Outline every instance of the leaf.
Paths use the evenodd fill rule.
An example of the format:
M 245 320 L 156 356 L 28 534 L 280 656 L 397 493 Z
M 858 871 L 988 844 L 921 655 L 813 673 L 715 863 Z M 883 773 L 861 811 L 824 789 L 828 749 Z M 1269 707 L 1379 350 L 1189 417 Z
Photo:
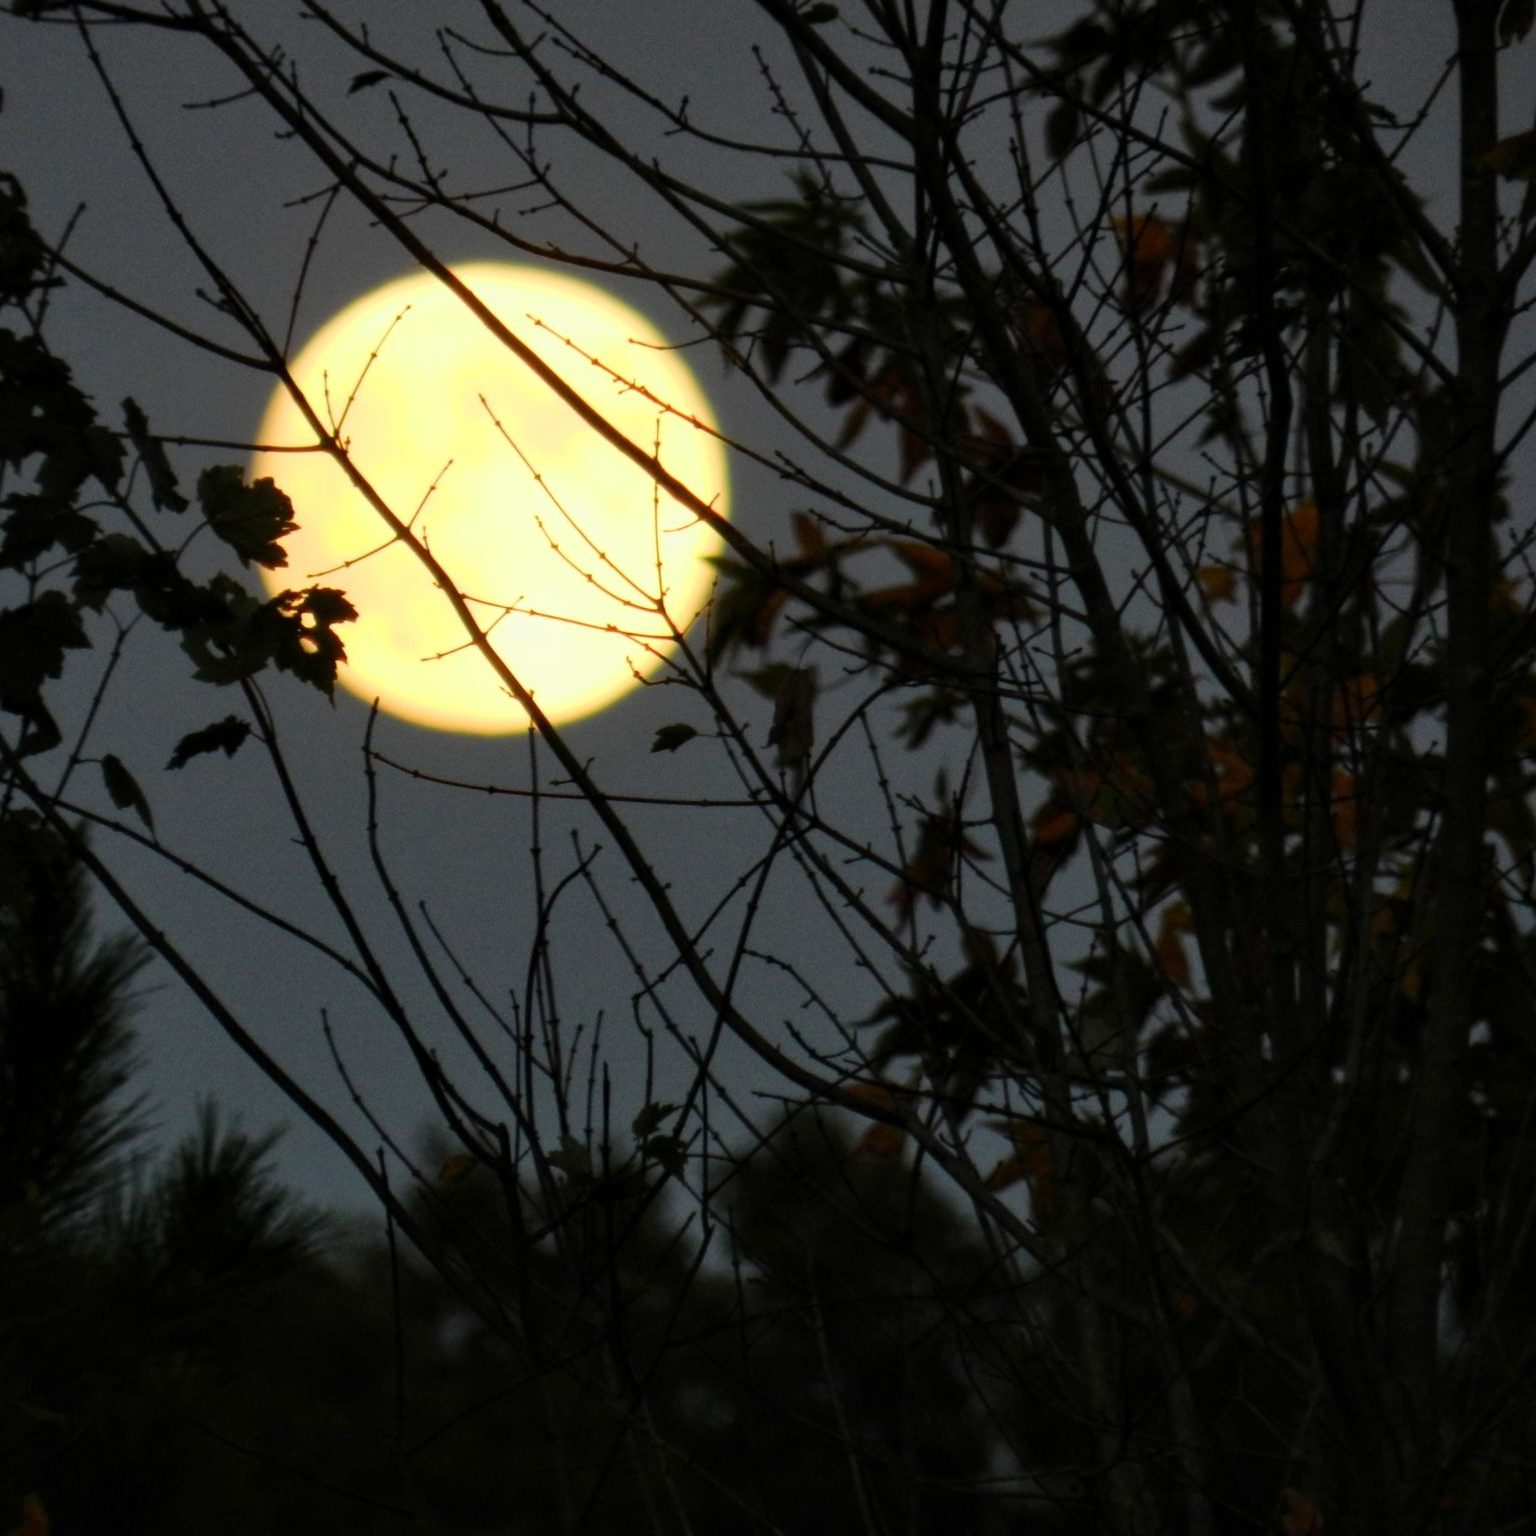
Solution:
M 777 747 L 777 765 L 794 775 L 797 788 L 802 783 L 808 767 L 814 743 L 814 710 L 818 686 L 817 670 L 813 667 L 790 668 L 774 701 L 773 719 L 768 736 L 768 744 Z
M 111 800 L 118 809 L 132 809 L 152 832 L 153 819 L 147 800 L 132 774 L 115 754 L 107 754 L 100 761 L 104 782 Z
M 1002 1131 L 1011 1143 L 1013 1152 L 995 1167 L 986 1182 L 989 1189 L 1001 1191 L 1023 1180 L 1030 1189 L 1033 1212 L 1037 1220 L 1047 1219 L 1055 1208 L 1057 1177 L 1048 1129 L 1037 1121 L 1011 1119 L 1006 1121 L 988 1122 L 989 1128 Z
M 953 894 L 961 863 L 983 861 L 990 857 L 989 852 L 966 834 L 956 803 L 946 813 L 925 815 L 919 827 L 916 844 L 888 898 L 905 919 L 910 917 L 918 895 L 926 896 L 936 910 Z
M 440 1192 L 447 1192 L 461 1183 L 478 1165 L 478 1160 L 474 1155 L 467 1152 L 460 1152 L 445 1159 L 438 1170 L 437 1181 Z
M 855 1153 L 883 1161 L 890 1161 L 898 1157 L 905 1143 L 907 1133 L 903 1127 L 886 1122 L 876 1122 L 869 1125 L 854 1148 Z
M 0 610 L 0 707 L 14 712 L 39 699 L 43 681 L 62 676 L 65 650 L 86 648 L 90 646 L 77 607 L 61 592 L 47 590 L 30 603 L 14 609 Z
M 356 610 L 340 590 L 326 588 L 312 588 L 302 592 L 285 591 L 268 606 L 276 610 L 286 622 L 279 630 L 273 658 L 277 666 L 316 687 L 328 697 L 332 696 L 337 668 L 346 655 L 344 643 L 334 631 L 335 624 L 356 620 Z
M 906 1140 L 906 1131 L 903 1126 L 882 1120 L 871 1120 L 853 1149 L 853 1153 L 888 1162 L 898 1156 Z M 846 1084 L 845 1090 L 849 1096 L 859 1099 L 885 1111 L 896 1112 L 899 1106 L 897 1096 L 885 1083 L 860 1081 Z
M 347 94 L 351 95 L 379 84 L 391 77 L 391 72 L 384 69 L 375 69 L 358 73 L 353 78 L 348 88 Z
M 810 4 L 798 15 L 800 20 L 809 25 L 820 25 L 837 19 L 839 12 L 838 6 L 826 0 L 817 0 L 817 3 Z
M 177 479 L 171 467 L 161 440 L 150 435 L 147 419 L 138 404 L 129 396 L 121 403 L 128 434 L 149 479 L 152 501 L 157 508 L 179 513 L 187 510 L 189 503 L 179 492 Z
M 1210 565 L 1197 568 L 1194 574 L 1205 603 L 1230 602 L 1236 601 L 1237 589 L 1236 571 L 1229 565 Z
M 1046 149 L 1051 158 L 1059 161 L 1069 153 L 1077 139 L 1080 123 L 1080 113 L 1071 101 L 1061 100 L 1051 109 L 1045 120 L 1044 130 Z
M 669 1118 L 679 1110 L 680 1106 L 669 1103 L 654 1102 L 645 1104 L 634 1118 L 631 1125 L 632 1135 L 642 1139 L 651 1135 Z
M 253 562 L 269 570 L 286 566 L 288 557 L 278 541 L 297 527 L 290 500 L 267 476 L 247 486 L 240 466 L 212 466 L 200 475 L 197 488 L 199 502 L 213 532 L 234 549 L 244 566 Z
M 1164 910 L 1154 951 L 1156 966 L 1163 976 L 1177 988 L 1188 989 L 1191 984 L 1191 967 L 1183 942 L 1183 936 L 1193 931 L 1193 912 L 1186 901 L 1175 901 Z
M 1506 47 L 1523 40 L 1530 31 L 1536 18 L 1536 0 L 1505 0 L 1498 18 L 1498 32 L 1500 45 Z
M 658 728 L 650 748 L 651 753 L 664 752 L 674 752 L 687 742 L 699 735 L 697 728 L 685 723 L 672 723 Z
M 593 1178 L 591 1149 L 588 1145 L 568 1133 L 561 1137 L 560 1148 L 547 1154 L 547 1161 L 550 1166 L 563 1173 L 574 1182 L 590 1182 Z
M 7 1536 L 50 1536 L 51 1523 L 42 1499 L 39 1495 L 32 1493 L 24 1496 L 21 1502 L 22 1517 L 19 1524 L 11 1528 Z
M 819 562 L 827 553 L 828 545 L 824 529 L 820 519 L 810 512 L 800 511 L 792 514 L 790 525 L 801 559 L 814 563 Z
M 772 576 L 759 571 L 754 567 L 724 556 L 709 557 L 721 574 L 721 583 L 708 614 L 707 656 L 713 661 L 740 643 L 762 649 L 771 637 L 775 622 L 789 594 Z
M 1536 178 L 1536 129 L 1511 136 L 1500 141 L 1489 151 L 1480 157 L 1479 163 L 1486 169 L 1491 170 L 1506 179 L 1530 181 Z
M 98 533 L 98 524 L 65 500 L 17 492 L 6 498 L 4 536 L 0 543 L 0 566 L 20 569 L 58 544 L 74 554 L 88 547 Z
M 630 1134 L 642 1140 L 657 1131 L 680 1110 L 680 1104 L 646 1104 L 630 1123 Z
M 1281 553 L 1281 606 L 1288 611 L 1296 605 L 1316 568 L 1315 564 L 1320 531 L 1318 507 L 1314 501 L 1304 500 L 1283 519 Z M 1249 554 L 1255 576 L 1262 576 L 1263 519 L 1253 519 L 1248 523 L 1247 536 Z
M 642 1143 L 640 1149 L 643 1156 L 660 1165 L 667 1174 L 675 1178 L 682 1176 L 686 1161 L 686 1142 L 678 1135 L 650 1135 Z
M 76 597 L 90 609 L 100 612 L 111 592 L 134 589 L 141 584 L 152 559 L 151 551 L 129 534 L 117 532 L 99 537 L 79 553 L 75 562 L 74 589 Z
M 1331 819 L 1333 830 L 1341 848 L 1352 851 L 1358 844 L 1359 818 L 1361 793 L 1357 778 L 1342 767 L 1335 767 L 1332 772 Z
M 183 736 L 177 745 L 167 765 L 168 769 L 182 769 L 193 757 L 221 750 L 231 759 L 249 735 L 252 728 L 248 722 L 234 715 L 229 715 L 222 720 Z
M 1154 213 L 1148 212 L 1128 217 L 1113 218 L 1112 226 L 1120 241 L 1125 255 L 1126 269 L 1124 297 L 1127 308 L 1133 312 L 1143 309 L 1161 296 L 1168 273 L 1172 270 L 1171 298 L 1182 302 L 1191 297 L 1198 274 L 1196 246 L 1186 230 L 1171 225 Z
M 1280 1522 L 1281 1529 L 1285 1536 L 1321 1536 L 1325 1529 L 1325 1521 L 1320 1508 L 1313 1499 L 1297 1490 L 1289 1487 L 1283 1490 L 1282 1497 L 1283 1507 Z

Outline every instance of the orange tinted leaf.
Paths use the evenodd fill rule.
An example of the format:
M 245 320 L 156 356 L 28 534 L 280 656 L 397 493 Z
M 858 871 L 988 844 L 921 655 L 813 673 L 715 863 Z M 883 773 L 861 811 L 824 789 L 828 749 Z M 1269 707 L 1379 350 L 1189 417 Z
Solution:
M 1049 804 L 1034 819 L 1034 832 L 1036 847 L 1051 848 L 1075 842 L 1081 827 L 1081 819 L 1075 809 Z
M 760 649 L 765 648 L 771 636 L 776 618 L 787 601 L 788 593 L 785 588 L 778 588 L 766 594 L 753 617 L 750 629 L 750 643 Z
M 792 533 L 801 556 L 815 561 L 825 555 L 828 547 L 825 532 L 820 520 L 806 511 L 793 513 L 791 520 Z
M 1183 935 L 1190 932 L 1193 926 L 1191 909 L 1185 901 L 1173 902 L 1164 910 L 1154 951 L 1155 960 L 1163 975 L 1177 987 L 1187 989 L 1191 984 L 1190 964 L 1183 942 Z
M 441 1189 L 448 1190 L 460 1183 L 477 1165 L 477 1158 L 466 1152 L 452 1155 L 443 1162 L 438 1171 L 438 1184 Z
M 883 1121 L 871 1121 L 854 1148 L 855 1153 L 885 1160 L 898 1156 L 907 1134 L 902 1126 Z M 888 1086 L 876 1081 L 858 1081 L 845 1084 L 845 1093 L 879 1109 L 894 1112 L 898 1107 L 897 1097 Z
M 22 1517 L 21 1523 L 11 1529 L 9 1536 L 49 1536 L 50 1528 L 50 1520 L 46 1509 L 40 1496 L 36 1494 L 28 1494 L 22 1499 L 21 1506 Z
M 961 622 L 959 610 L 951 605 L 923 613 L 914 625 L 914 631 L 917 637 L 933 650 L 947 653 L 959 646 L 961 639 Z
M 776 747 L 778 766 L 800 777 L 808 767 L 814 744 L 814 714 L 818 688 L 817 670 L 812 667 L 797 667 L 789 670 L 775 698 L 772 723 L 768 735 L 768 744 Z
M 1139 264 L 1159 266 L 1169 261 L 1178 250 L 1179 236 L 1167 223 L 1153 212 L 1127 217 L 1115 217 L 1112 224 L 1129 258 Z
M 1522 696 L 1515 700 L 1523 721 L 1519 739 L 1519 747 L 1522 752 L 1530 752 L 1536 749 L 1536 698 Z
M 1331 698 L 1331 725 L 1335 741 L 1344 742 L 1363 726 L 1378 721 L 1382 712 L 1382 681 L 1375 673 L 1363 673 L 1337 686 Z
M 897 1099 L 891 1088 L 881 1081 L 857 1080 L 843 1084 L 843 1091 L 847 1095 L 886 1110 L 894 1110 L 897 1105 Z
M 1014 324 L 1023 348 L 1038 357 L 1050 373 L 1060 372 L 1067 360 L 1067 348 L 1063 330 L 1055 311 L 1035 296 L 1029 295 L 1019 301 L 1014 310 Z
M 939 907 L 952 888 L 959 861 L 966 859 L 980 862 L 991 855 L 966 834 L 956 816 L 926 815 L 921 824 L 915 849 L 903 869 L 901 879 L 890 895 L 890 900 L 905 916 L 909 915 L 917 895 L 926 895 L 934 907 Z
M 953 587 L 955 580 L 953 559 L 947 552 L 932 545 L 918 540 L 892 540 L 888 547 L 920 580 L 931 583 L 935 591 L 947 591 Z
M 1011 1155 L 1000 1162 L 987 1180 L 988 1187 L 998 1191 L 1022 1180 L 1029 1186 L 1034 1213 L 1038 1219 L 1048 1218 L 1054 1208 L 1056 1195 L 1056 1171 L 1047 1128 L 1035 1121 L 1014 1119 L 1002 1122 L 990 1122 L 991 1128 L 1004 1131 L 1013 1148 Z
M 1289 611 L 1300 598 L 1307 582 L 1315 572 L 1320 520 L 1316 502 L 1305 500 L 1283 519 L 1282 532 L 1281 603 Z M 1247 538 L 1250 558 L 1255 574 L 1261 576 L 1263 543 L 1262 520 L 1254 519 L 1248 525 Z
M 1126 266 L 1125 297 L 1128 309 L 1138 309 L 1155 300 L 1161 293 L 1169 266 L 1178 259 L 1182 268 L 1188 260 L 1184 253 L 1189 243 L 1184 235 L 1154 213 L 1145 213 L 1126 218 L 1115 218 L 1112 223 L 1125 254 Z M 1185 276 L 1180 284 L 1187 290 L 1192 280 Z
M 883 1161 L 891 1160 L 899 1155 L 906 1139 L 906 1132 L 902 1127 L 884 1122 L 877 1122 L 870 1125 L 854 1148 L 857 1153 Z
M 1358 818 L 1360 794 L 1355 776 L 1343 769 L 1335 768 L 1332 777 L 1331 817 L 1335 836 L 1342 848 L 1353 849 L 1358 843 Z
M 1286 1488 L 1282 1494 L 1282 1510 L 1280 1524 L 1284 1536 L 1321 1536 L 1325 1529 L 1325 1520 L 1317 1503 L 1308 1496 L 1293 1488 Z
M 1230 565 L 1209 565 L 1197 568 L 1194 574 L 1204 599 L 1209 603 L 1235 601 L 1237 592 L 1237 578 L 1235 570 Z

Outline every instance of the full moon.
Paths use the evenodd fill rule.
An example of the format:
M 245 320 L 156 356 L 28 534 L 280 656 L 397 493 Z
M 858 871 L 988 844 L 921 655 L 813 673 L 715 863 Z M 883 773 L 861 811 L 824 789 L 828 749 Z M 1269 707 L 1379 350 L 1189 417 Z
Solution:
M 708 599 L 719 536 L 576 415 L 430 273 L 378 287 L 334 316 L 302 348 L 291 371 L 317 415 L 337 432 L 363 476 L 440 561 L 502 660 L 557 725 L 589 716 L 655 671 Z M 298 530 L 285 539 L 288 567 L 262 573 L 270 593 L 312 583 L 344 590 L 360 617 L 338 631 L 348 651 L 338 678 L 350 692 L 411 723 L 446 731 L 496 735 L 526 728 L 527 714 L 508 693 L 417 556 L 387 526 L 328 453 L 282 451 L 313 446 L 316 436 L 287 392 L 279 388 L 261 420 L 252 477 L 271 477 L 291 499 Z M 455 267 L 455 273 L 500 320 L 625 435 L 722 516 L 727 510 L 727 465 L 708 402 L 688 366 L 646 318 L 591 283 L 529 267 L 484 263 Z

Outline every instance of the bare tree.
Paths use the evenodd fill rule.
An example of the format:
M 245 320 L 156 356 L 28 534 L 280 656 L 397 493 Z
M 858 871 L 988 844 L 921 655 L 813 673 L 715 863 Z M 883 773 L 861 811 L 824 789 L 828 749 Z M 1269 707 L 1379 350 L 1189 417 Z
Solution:
M 1514 488 L 1529 459 L 1533 141 L 1528 115 L 1529 2 L 1468 0 L 1413 9 L 1444 65 L 1422 91 L 1387 47 L 1405 12 L 1387 4 L 1085 0 L 1033 37 L 1034 11 L 959 0 L 744 6 L 772 119 L 761 140 L 705 115 L 680 73 L 641 78 L 558 8 L 480 0 L 397 45 L 317 0 L 303 13 L 348 64 L 323 80 L 248 7 L 182 0 L 160 6 L 33 3 L 13 9 L 75 30 L 139 149 L 108 46 L 127 28 L 210 51 L 338 205 L 355 207 L 452 292 L 593 431 L 723 539 L 718 596 L 703 635 L 658 597 L 646 624 L 672 633 L 665 680 L 688 699 L 655 743 L 739 783 L 739 879 L 707 898 L 678 884 L 676 857 L 549 721 L 402 509 L 373 494 L 319 401 L 299 400 L 319 445 L 374 499 L 383 539 L 409 545 L 538 735 L 531 770 L 559 776 L 645 899 L 648 929 L 630 932 L 589 849 L 531 855 L 542 899 L 524 1007 L 484 1025 L 379 853 L 404 959 L 339 882 L 279 743 L 273 666 L 328 689 L 347 608 L 318 589 L 262 604 L 225 576 L 197 583 L 176 565 L 170 444 L 133 412 L 119 435 L 76 415 L 45 440 L 11 407 L 7 454 L 43 491 L 11 501 L 3 558 L 27 594 L 4 613 L 7 801 L 64 830 L 77 815 L 176 859 L 169 828 L 154 838 L 74 790 L 90 718 L 56 722 L 45 704 L 87 608 L 147 612 L 244 695 L 245 712 L 178 751 L 264 746 L 315 877 L 348 937 L 333 953 L 405 1040 L 465 1160 L 500 1190 L 501 1214 L 467 1231 L 384 1126 L 416 1195 L 213 994 L 181 936 L 156 930 L 100 837 L 85 854 L 106 889 L 227 1030 L 333 1138 L 499 1337 L 553 1338 L 525 1256 L 554 1252 L 661 1528 L 690 1528 L 663 1391 L 624 1324 L 645 1286 L 615 1283 L 630 1204 L 670 1200 L 695 1275 L 722 1259 L 742 1149 L 773 1129 L 733 1065 L 745 1056 L 803 1127 L 849 1112 L 867 1126 L 840 1154 L 849 1219 L 910 1248 L 919 1190 L 944 1189 L 991 1257 L 961 1280 L 919 1245 L 907 1276 L 954 1328 L 984 1456 L 935 1471 L 917 1415 L 894 1444 L 860 1418 L 871 1365 L 839 1358 L 801 1243 L 747 1257 L 795 1306 L 864 1528 L 928 1529 L 937 1481 L 965 1476 L 1001 1529 L 1323 1532 L 1531 1529 L 1533 1166 L 1536 844 L 1527 761 L 1536 711 L 1530 525 Z M 518 255 L 664 293 L 761 401 L 762 438 L 730 443 L 746 484 L 777 488 L 783 523 L 747 532 L 618 429 L 460 281 L 426 232 L 459 227 Z M 594 1053 L 584 1102 L 556 1002 L 557 893 L 586 887 L 635 970 L 635 1020 L 688 1074 L 677 1103 L 646 1093 L 623 1143 Z M 205 333 L 158 316 L 189 344 L 292 385 L 289 343 L 172 194 L 169 168 L 138 154 L 222 317 Z M 87 284 L 157 321 L 155 298 L 27 233 L 8 244 L 7 296 L 35 321 L 41 273 Z M 202 510 L 243 558 L 283 535 L 287 508 L 248 487 L 245 523 Z M 565 165 L 597 164 L 652 211 L 616 228 Z M 450 151 L 474 129 L 498 145 L 510 193 L 457 178 Z M 843 974 L 801 967 L 777 903 L 813 910 Z M 105 790 L 147 822 L 153 795 L 106 754 Z M 432 1018 L 405 1002 L 396 971 L 411 963 L 431 982 Z M 574 1529 L 593 1507 L 574 1458 L 562 1518 Z M 1455 138 L 1454 187 L 1432 189 L 1432 146 Z M 368 786 L 403 766 L 370 748 Z M 444 1029 L 459 1041 L 461 1071 L 434 1052 Z

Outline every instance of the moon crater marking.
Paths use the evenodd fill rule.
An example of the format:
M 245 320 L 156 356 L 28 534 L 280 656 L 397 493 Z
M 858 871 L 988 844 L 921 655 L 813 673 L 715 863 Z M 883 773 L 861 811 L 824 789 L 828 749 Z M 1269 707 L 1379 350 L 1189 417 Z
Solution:
M 299 352 L 292 373 L 322 419 L 338 421 L 353 462 L 403 521 L 410 522 L 467 598 L 498 653 L 557 725 L 593 714 L 660 667 L 670 644 L 662 615 L 684 630 L 708 599 L 718 535 L 656 487 L 648 474 L 591 431 L 430 274 L 417 274 L 377 288 L 330 319 Z M 262 417 L 252 475 L 271 477 L 292 498 L 299 529 L 285 541 L 290 564 L 262 575 L 271 592 L 317 580 L 346 591 L 361 617 L 341 631 L 349 654 L 338 678 L 349 691 L 414 724 L 450 731 L 502 735 L 528 723 L 412 550 L 397 541 L 328 454 L 269 451 L 314 440 L 298 406 L 280 389 Z M 568 276 L 496 262 L 455 267 L 455 274 L 522 339 L 632 441 L 658 456 L 671 473 L 723 513 L 727 511 L 727 458 L 711 428 L 715 417 L 693 373 L 648 320 L 601 289 Z

